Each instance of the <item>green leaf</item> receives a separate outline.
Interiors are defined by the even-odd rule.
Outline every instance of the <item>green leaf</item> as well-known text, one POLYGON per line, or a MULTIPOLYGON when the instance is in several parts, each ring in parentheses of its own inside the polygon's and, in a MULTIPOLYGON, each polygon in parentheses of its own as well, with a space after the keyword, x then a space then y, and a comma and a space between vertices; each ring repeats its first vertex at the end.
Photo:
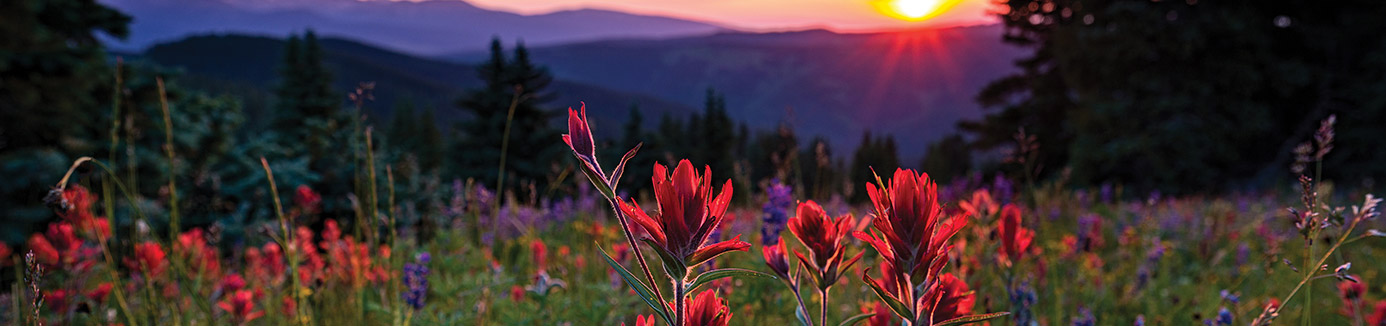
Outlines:
POLYGON ((803 306, 798 306, 795 310, 795 314, 796 318, 802 326, 814 326, 810 320, 807 316, 807 314, 804 310, 803 306))
POLYGON ((609 187, 614 190, 618 188, 618 184, 623 174, 627 162, 634 157, 643 144, 644 143, 638 143, 622 157, 612 174, 609 182, 610 186, 609 187))
POLYGON ((650 289, 636 278, 633 274, 618 263, 598 245, 598 248, 608 264, 621 275, 621 276, 641 298, 648 305, 662 318, 671 325, 673 325, 672 319, 664 306, 661 298, 657 298, 650 289))
POLYGON ((583 173, 587 176, 589 180, 597 189, 602 195, 609 199, 614 199, 616 198, 614 190, 610 186, 599 171, 595 171, 592 165, 586 161, 580 156, 576 156, 580 164, 578 164, 583 173))
POLYGON ((873 313, 867 313, 865 314, 861 314, 853 316, 841 322, 838 326, 852 326, 873 316, 873 313))
POLYGON ((996 312, 998 313, 983 314, 969 315, 947 320, 934 325, 935 326, 952 326, 963 325, 985 321, 1009 315, 1009 312, 996 312))
POLYGON ((685 265, 671 253, 664 248, 655 243, 654 240, 647 237, 642 239, 641 240, 651 247, 660 257, 667 274, 676 280, 683 281, 688 272, 688 267, 685 265))
POLYGON ((726 268, 722 269, 717 269, 706 272, 699 275, 692 284, 688 286, 686 292, 691 293, 702 285, 723 278, 737 276, 751 276, 764 277, 772 279, 778 279, 775 276, 751 270, 734 268, 726 268))
POLYGON ((866 282, 880 299, 887 304, 896 315, 908 320, 913 320, 915 319, 906 305, 900 301, 889 295, 887 291, 878 286, 875 282, 867 281, 866 282))

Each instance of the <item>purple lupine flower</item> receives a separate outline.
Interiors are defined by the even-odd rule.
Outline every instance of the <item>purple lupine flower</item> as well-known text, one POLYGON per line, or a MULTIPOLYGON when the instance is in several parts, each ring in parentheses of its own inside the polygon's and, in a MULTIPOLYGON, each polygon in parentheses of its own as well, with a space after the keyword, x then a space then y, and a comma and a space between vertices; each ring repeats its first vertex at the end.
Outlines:
POLYGON ((1233 316, 1229 310, 1225 307, 1221 307, 1218 313, 1216 320, 1216 325, 1221 326, 1229 326, 1233 325, 1233 316))
POLYGON ((1079 309, 1079 316, 1074 318, 1072 324, 1074 326, 1096 326, 1097 324, 1095 318, 1090 309, 1084 307, 1079 309))
POLYGON ((1225 289, 1220 291, 1220 295, 1221 299, 1233 304, 1239 304, 1239 296, 1230 292, 1230 291, 1225 289))
POLYGON ((428 289, 428 283, 427 276, 429 272, 427 265, 431 259, 430 253, 422 252, 415 257, 415 263, 406 263, 403 268, 403 281, 407 288, 402 295, 406 303, 416 311, 422 309, 425 303, 426 294, 428 289))
POLYGON ((763 213, 762 236, 761 240, 763 245, 768 246, 776 243, 788 220, 788 212, 793 204, 792 192, 792 188, 782 183, 777 179, 773 179, 766 192, 768 197, 766 202, 763 207, 763 213))
POLYGON ((1135 321, 1134 326, 1145 326, 1145 320, 1143 315, 1138 315, 1135 321))
POLYGON ((1031 325, 1034 321, 1034 317, 1031 308, 1037 301, 1037 296, 1034 290, 1029 286, 1028 282, 1022 282, 1022 284, 1011 291, 1009 295, 1012 307, 1012 315, 1015 325, 1031 325))

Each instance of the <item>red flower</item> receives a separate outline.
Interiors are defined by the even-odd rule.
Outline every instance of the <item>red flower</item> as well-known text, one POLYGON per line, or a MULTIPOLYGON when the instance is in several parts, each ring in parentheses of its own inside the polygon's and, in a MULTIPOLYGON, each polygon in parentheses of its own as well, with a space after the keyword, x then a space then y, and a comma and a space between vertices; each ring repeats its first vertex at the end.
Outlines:
POLYGON ((1368 326, 1386 326, 1386 300, 1382 300, 1377 302, 1375 306, 1374 313, 1368 317, 1368 326))
POLYGON ((305 210, 304 212, 308 214, 313 214, 318 212, 321 201, 321 196, 306 185, 300 185, 295 189, 294 202, 295 204, 305 210))
POLYGON ((635 326, 656 326, 656 318, 652 315, 647 316, 643 315, 637 315, 635 326))
POLYGON ((156 279, 160 278, 166 269, 167 265, 166 255, 162 248, 156 243, 152 242, 143 242, 135 246, 133 259, 127 258, 126 264, 132 270, 145 273, 147 278, 156 279))
POLYGON ((861 312, 871 314, 873 315, 866 320, 868 326, 897 326, 898 324, 894 316, 886 306, 879 302, 876 302, 870 307, 865 306, 861 307, 861 312))
POLYGON ((794 282, 789 276, 789 267, 787 261, 787 255, 783 248, 783 239, 776 239, 776 243, 772 245, 763 247, 762 252, 766 263, 775 274, 777 276, 784 280, 794 282))
POLYGON ((934 307, 930 310, 921 311, 921 316, 930 316, 933 324, 971 314, 975 303, 975 297, 964 282, 949 273, 941 275, 936 289, 928 292, 925 296, 923 301, 934 307))
POLYGON ((12 253, 12 249, 4 242, 0 242, 0 266, 7 265, 5 264, 11 260, 8 259, 12 253))
POLYGON ((1019 261, 1028 249, 1034 237, 1034 232, 1021 226, 1021 209, 1013 204, 1008 204, 1002 209, 1001 218, 997 229, 998 235, 1002 241, 1002 246, 999 251, 1002 261, 1009 263, 1019 261))
POLYGON ((522 286, 518 285, 513 285, 510 291, 509 295, 511 300, 515 302, 518 302, 523 300, 525 296, 525 290, 522 286))
POLYGON ((57 289, 58 290, 47 291, 43 296, 44 300, 52 305, 54 310, 65 315, 68 307, 67 293, 65 290, 57 289))
POLYGON ((241 275, 232 273, 228 275, 221 280, 220 284, 220 288, 223 293, 229 293, 237 291, 243 289, 246 285, 246 281, 241 275))
POLYGON ((30 251, 33 252, 39 262, 48 265, 57 265, 60 261, 60 256, 58 250, 41 234, 32 234, 26 243, 30 251))
POLYGON ((569 133, 562 136, 563 140, 573 151, 573 152, 581 157, 593 157, 595 152, 594 142, 585 112, 585 103, 583 103, 579 111, 568 108, 568 125, 569 133))
POLYGON ((92 207, 96 199, 87 189, 80 185, 71 185, 62 191, 62 199, 65 204, 64 209, 59 209, 58 213, 61 218, 69 222, 80 225, 93 218, 92 207))
POLYGON ((664 261, 666 270, 677 278, 684 277, 689 269, 728 251, 749 251, 750 244, 739 240, 739 235, 733 239, 709 245, 705 245, 712 230, 716 229, 723 220, 733 192, 729 179, 715 198, 712 192, 710 168, 705 167, 705 172, 700 176, 688 160, 681 160, 670 178, 664 165, 656 163, 652 180, 659 213, 652 218, 633 201, 629 203, 624 199, 618 199, 619 207, 649 234, 642 240, 654 247, 664 261))
POLYGON ((99 304, 105 302, 106 298, 112 290, 112 284, 108 282, 105 282, 100 284, 88 294, 88 297, 95 301, 99 304))
POLYGON ((937 185, 925 174, 918 174, 912 170, 897 169, 890 185, 868 186, 867 190, 876 212, 872 224, 878 235, 857 231, 854 236, 871 244, 882 256, 882 280, 878 282, 864 272, 863 279, 882 299, 904 304, 912 315, 903 317, 913 322, 962 313, 971 312, 970 298, 959 297, 957 289, 967 287, 952 276, 940 277, 941 271, 948 259, 948 253, 951 249, 950 240, 967 222, 969 217, 966 213, 947 217, 937 200, 937 185), (913 289, 923 289, 923 293, 917 296, 913 289))
POLYGON ((880 238, 861 231, 854 232, 856 237, 871 244, 878 252, 898 270, 911 276, 912 281, 919 282, 921 278, 937 275, 946 263, 947 254, 950 249, 949 241, 967 222, 969 215, 961 214, 949 218, 943 214, 942 209, 937 200, 937 185, 925 174, 916 174, 914 170, 897 169, 890 186, 879 189, 874 185, 867 185, 868 194, 875 208, 876 216, 871 223, 879 233, 880 238))
POLYGON ((710 290, 706 290, 699 294, 687 304, 688 312, 684 319, 684 325, 689 326, 727 326, 732 315, 731 310, 727 308, 725 300, 718 297, 714 291, 710 290))
MULTIPOLYGON (((1359 281, 1345 280, 1339 282, 1338 287, 1343 304, 1340 312, 1345 315, 1350 316, 1354 316, 1363 311, 1363 303, 1362 296, 1367 292, 1367 285, 1359 281)), ((1354 276, 1353 279, 1361 280, 1361 278, 1354 276)))
POLYGON ((243 324, 260 317, 264 315, 264 311, 255 311, 254 306, 255 296, 253 292, 245 290, 240 290, 234 292, 224 300, 217 304, 220 308, 228 312, 238 324, 243 324))
POLYGON ((788 220, 787 225, 790 231, 809 249, 812 259, 807 258, 801 253, 795 250, 796 257, 814 272, 813 279, 820 289, 825 289, 836 283, 837 279, 851 267, 865 252, 860 253, 843 263, 846 247, 842 245, 842 241, 851 230, 853 223, 853 219, 850 214, 838 217, 834 222, 818 204, 812 200, 799 204, 796 216, 788 220))
POLYGON ((547 249, 544 243, 541 239, 536 239, 530 242, 530 251, 536 267, 538 271, 546 270, 547 249))
POLYGON ((75 249, 79 248, 82 242, 75 234, 73 226, 69 223, 65 222, 50 223, 46 236, 50 243, 64 255, 72 253, 75 249))
POLYGON ((178 250, 190 263, 193 272, 200 274, 204 277, 213 279, 219 277, 221 272, 219 260, 219 254, 215 248, 207 245, 205 234, 201 228, 194 228, 179 235, 176 243, 178 250))

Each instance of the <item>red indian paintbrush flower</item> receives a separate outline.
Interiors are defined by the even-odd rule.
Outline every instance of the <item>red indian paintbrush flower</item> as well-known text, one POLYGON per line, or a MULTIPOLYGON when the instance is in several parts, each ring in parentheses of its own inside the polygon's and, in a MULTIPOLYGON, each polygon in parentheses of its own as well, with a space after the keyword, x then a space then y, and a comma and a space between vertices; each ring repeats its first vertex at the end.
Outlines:
POLYGON ((1368 326, 1386 326, 1386 300, 1379 300, 1375 306, 1374 314, 1368 317, 1368 326))
POLYGON ((879 189, 874 185, 868 185, 867 190, 876 213, 871 225, 879 232, 879 237, 860 231, 854 232, 856 237, 871 244, 880 254, 898 270, 909 275, 912 281, 918 282, 939 274, 947 259, 947 254, 951 247, 948 242, 967 222, 969 215, 961 214, 948 218, 937 200, 937 185, 925 174, 917 174, 914 170, 897 169, 889 187, 884 185, 879 189))
POLYGON ((839 217, 835 220, 831 219, 818 203, 810 200, 799 205, 796 216, 788 220, 787 225, 789 229, 808 249, 812 258, 807 258, 795 249, 795 254, 801 263, 808 266, 812 272, 813 278, 819 289, 825 289, 835 284, 838 278, 848 270, 858 260, 862 257, 863 252, 843 262, 846 248, 842 243, 854 223, 850 214, 839 217))
POLYGON ((678 279, 688 274, 687 270, 728 251, 749 251, 750 244, 739 240, 739 235, 733 239, 705 246, 711 232, 716 229, 725 217, 732 193, 730 179, 724 184, 721 191, 714 197, 712 192, 710 168, 705 167, 705 171, 700 177, 688 160, 681 160, 670 178, 665 166, 656 163, 652 179, 655 196, 658 203, 658 213, 653 218, 645 213, 636 202, 618 198, 618 203, 622 211, 629 216, 649 234, 644 240, 659 252, 667 271, 678 279))
POLYGON ((999 251, 1002 260, 1008 264, 1019 261, 1028 249, 1034 237, 1034 232, 1021 226, 1021 210, 1013 204, 1008 204, 1002 209, 1001 218, 997 229, 998 235, 1002 241, 1002 246, 999 251))
MULTIPOLYGON (((930 325, 970 313, 974 298, 966 289, 966 284, 951 275, 940 273, 948 261, 948 253, 951 249, 950 240, 967 222, 970 216, 965 212, 949 217, 938 202, 936 185, 928 176, 911 170, 897 169, 889 185, 868 185, 867 190, 874 207, 876 215, 872 222, 876 235, 859 231, 855 233, 856 237, 869 243, 882 257, 882 281, 873 280, 865 271, 862 279, 899 315, 914 324, 930 325)), ((1000 317, 1003 313, 977 317, 984 319, 1000 317)))
POLYGON ((254 311, 255 294, 247 290, 240 290, 232 293, 224 300, 217 304, 220 308, 228 312, 236 322, 238 324, 243 324, 260 317, 264 315, 263 311, 254 311))
POLYGON ((143 242, 135 246, 133 259, 127 258, 126 264, 133 270, 145 273, 146 277, 153 279, 157 279, 161 277, 167 267, 166 255, 162 248, 157 243, 151 242, 143 242))
POLYGON ((783 248, 783 240, 777 238, 775 244, 763 247, 762 252, 767 265, 777 276, 784 280, 793 282, 793 279, 789 277, 789 267, 787 261, 787 254, 783 248))
POLYGON ((938 279, 938 284, 936 290, 927 292, 923 301, 930 304, 933 308, 922 313, 923 317, 927 315, 934 324, 971 314, 975 303, 975 297, 969 289, 966 283, 949 273, 941 275, 938 279))
POLYGON ((595 147, 589 124, 588 126, 585 110, 585 103, 583 103, 579 111, 568 108, 568 123, 569 133, 562 136, 564 141, 577 155, 582 156, 591 157, 595 155, 595 147))
POLYGON ((95 301, 99 304, 104 303, 106 299, 109 294, 113 289, 112 283, 108 282, 101 283, 94 289, 88 293, 88 297, 95 301))
POLYGON ((46 265, 56 265, 60 260, 60 256, 58 251, 42 234, 34 233, 28 240, 26 244, 31 252, 33 252, 38 261, 46 265))
POLYGON ((726 301, 718 297, 716 293, 710 289, 699 294, 688 303, 688 314, 685 316, 683 325, 688 326, 727 326, 732 315, 731 311, 726 305, 726 301))

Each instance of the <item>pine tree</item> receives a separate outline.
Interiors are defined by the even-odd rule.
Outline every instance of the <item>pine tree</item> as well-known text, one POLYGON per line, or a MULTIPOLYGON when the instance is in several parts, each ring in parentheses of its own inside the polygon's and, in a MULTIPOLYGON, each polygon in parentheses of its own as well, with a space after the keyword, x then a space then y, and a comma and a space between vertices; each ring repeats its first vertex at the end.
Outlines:
POLYGON ((522 44, 518 44, 511 60, 507 60, 498 39, 493 39, 490 59, 477 69, 485 84, 482 88, 473 90, 457 104, 473 118, 461 126, 467 136, 456 152, 460 163, 459 174, 495 188, 502 156, 502 145, 506 140, 505 127, 508 122, 511 126, 504 154, 506 179, 502 190, 545 189, 550 181, 559 158, 559 131, 550 124, 557 114, 546 109, 542 105, 555 97, 546 88, 553 81, 547 69, 531 62, 527 50, 522 44), (515 107, 512 117, 508 117, 512 101, 515 107))

